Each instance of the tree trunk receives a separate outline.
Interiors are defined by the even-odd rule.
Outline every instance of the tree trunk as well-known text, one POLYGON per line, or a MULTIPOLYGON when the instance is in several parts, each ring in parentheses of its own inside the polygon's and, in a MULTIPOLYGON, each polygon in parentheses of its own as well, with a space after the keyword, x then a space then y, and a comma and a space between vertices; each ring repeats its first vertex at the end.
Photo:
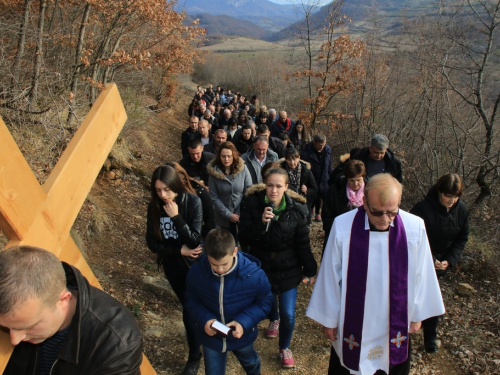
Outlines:
POLYGON ((30 7, 33 0, 25 0, 24 7, 23 16, 21 24, 19 30, 19 37, 16 54, 15 53, 12 69, 12 76, 9 95, 11 97, 15 96, 13 92, 15 87, 19 82, 19 73, 21 69, 21 62, 25 52, 26 39, 27 27, 30 15, 30 7))
MULTIPOLYGON (((80 65, 81 67, 80 59, 83 48, 86 29, 87 24, 91 8, 91 6, 88 2, 85 7, 79 31, 78 42, 75 54, 74 68, 73 75, 71 79, 70 87, 70 91, 73 96, 74 101, 77 95, 78 76, 80 72, 80 65)), ((71 118, 74 114, 73 107, 70 102, 69 107, 68 116, 66 122, 67 126, 71 123, 71 118)))
POLYGON ((38 34, 36 39, 35 62, 32 78, 31 90, 29 96, 30 102, 32 106, 37 98, 37 93, 38 89, 43 57, 43 39, 44 35, 45 13, 47 7, 46 0, 40 0, 40 10, 38 26, 38 34))

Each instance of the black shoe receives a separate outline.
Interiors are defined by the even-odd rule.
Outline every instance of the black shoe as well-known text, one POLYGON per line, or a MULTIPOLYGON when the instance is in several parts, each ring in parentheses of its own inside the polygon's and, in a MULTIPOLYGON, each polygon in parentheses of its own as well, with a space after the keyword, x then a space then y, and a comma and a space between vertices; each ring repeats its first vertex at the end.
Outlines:
POLYGON ((427 343, 426 341, 424 345, 425 347, 425 351, 430 354, 438 352, 438 348, 435 340, 429 340, 427 343))
POLYGON ((189 356, 189 357, 183 372, 182 375, 196 375, 198 372, 200 364, 201 358, 201 354, 199 357, 195 357, 189 356))

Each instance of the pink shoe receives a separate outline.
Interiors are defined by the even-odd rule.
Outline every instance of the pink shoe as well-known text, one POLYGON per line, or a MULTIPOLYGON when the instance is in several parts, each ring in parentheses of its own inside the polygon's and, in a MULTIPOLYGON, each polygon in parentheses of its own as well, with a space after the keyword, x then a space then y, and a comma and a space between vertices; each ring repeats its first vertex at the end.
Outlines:
POLYGON ((288 349, 280 349, 279 354, 280 358, 282 367, 287 368, 294 368, 295 364, 291 350, 287 348, 288 349))
POLYGON ((267 330, 266 331, 266 337, 271 338, 277 337, 278 333, 279 324, 279 320, 275 320, 277 321, 272 321, 270 322, 267 330))

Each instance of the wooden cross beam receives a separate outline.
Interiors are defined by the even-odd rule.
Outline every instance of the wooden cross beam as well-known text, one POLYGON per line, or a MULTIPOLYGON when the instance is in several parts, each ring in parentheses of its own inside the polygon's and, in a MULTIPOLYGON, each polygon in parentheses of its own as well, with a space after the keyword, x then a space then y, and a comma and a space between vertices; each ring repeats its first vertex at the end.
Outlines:
MULTIPOLYGON (((70 230, 103 164, 127 119, 126 112, 115 84, 109 84, 97 99, 86 118, 76 132, 45 183, 41 187, 2 119, 0 117, 0 229, 9 240, 7 247, 23 244, 37 246, 51 251, 62 260, 77 267, 92 285, 101 288, 97 280, 70 235, 70 230)), ((8 335, 0 331, 0 374, 5 369, 13 349, 8 335)), ((152 375, 156 373, 144 355, 141 369, 142 375, 152 375)))

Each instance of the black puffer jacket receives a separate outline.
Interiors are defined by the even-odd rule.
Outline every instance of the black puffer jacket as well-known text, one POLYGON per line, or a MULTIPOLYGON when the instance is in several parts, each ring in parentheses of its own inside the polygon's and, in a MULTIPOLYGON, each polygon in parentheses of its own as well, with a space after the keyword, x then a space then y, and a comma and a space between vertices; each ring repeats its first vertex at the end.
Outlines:
POLYGON ((250 252, 262 262, 261 266, 268 276, 274 293, 282 293, 296 287, 301 281, 303 276, 312 277, 316 275, 317 269, 317 264, 311 252, 309 234, 309 228, 307 224, 307 209, 305 205, 305 198, 290 190, 285 193, 286 207, 277 220, 273 219, 267 232, 262 220, 262 214, 267 205, 264 200, 266 193, 264 184, 257 184, 249 188, 242 203, 239 230, 239 238, 242 245, 251 247, 250 252))
MULTIPOLYGON (((142 360, 142 336, 139 326, 130 311, 113 298, 101 290, 91 286, 79 270, 63 262, 63 266, 66 274, 67 284, 70 289, 77 289, 77 307, 64 342, 51 371, 51 375, 81 375, 114 374, 133 375, 140 374, 140 367, 142 360)), ((38 374, 38 370, 40 354, 40 345, 35 345, 23 342, 16 346, 3 375, 25 375, 38 374)))
POLYGON ((433 186, 429 191, 425 199, 419 202, 409 212, 420 217, 424 220, 431 250, 434 258, 440 261, 448 261, 450 266, 455 266, 461 255, 468 240, 469 224, 467 207, 460 199, 455 203, 449 211, 440 203, 438 193, 433 186))
MULTIPOLYGON (((161 264, 163 258, 174 259, 182 256, 180 251, 183 244, 192 249, 198 247, 201 241, 201 237, 203 217, 203 213, 201 200, 196 196, 189 193, 182 193, 176 197, 176 202, 178 206, 179 214, 171 219, 178 234, 178 238, 158 239, 155 234, 154 226, 160 225, 160 223, 154 221, 152 212, 154 201, 150 202, 148 206, 146 239, 148 248, 153 252, 157 254, 157 263, 161 264)), ((167 216, 162 209, 161 217, 167 216)))

